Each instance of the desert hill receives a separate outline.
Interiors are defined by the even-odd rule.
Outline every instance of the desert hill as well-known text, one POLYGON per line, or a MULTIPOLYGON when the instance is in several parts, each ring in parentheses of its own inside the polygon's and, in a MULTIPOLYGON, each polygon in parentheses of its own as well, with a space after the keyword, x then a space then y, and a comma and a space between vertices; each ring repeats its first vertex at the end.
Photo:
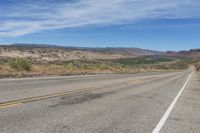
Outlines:
POLYGON ((114 59, 129 58, 142 56, 147 55, 158 55, 165 54, 162 52, 142 49, 136 48, 91 48, 73 47, 69 47, 52 45, 48 45, 28 44, 16 44, 12 45, 1 45, 0 48, 0 58, 3 59, 24 58, 39 61, 55 61, 59 60, 59 61, 80 60, 84 60, 84 59, 88 60, 101 59, 114 59))

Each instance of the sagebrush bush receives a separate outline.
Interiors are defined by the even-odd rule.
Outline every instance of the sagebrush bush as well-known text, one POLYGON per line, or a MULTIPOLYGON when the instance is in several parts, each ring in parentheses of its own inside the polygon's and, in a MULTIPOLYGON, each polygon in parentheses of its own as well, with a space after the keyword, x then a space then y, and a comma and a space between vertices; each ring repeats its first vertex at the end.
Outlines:
POLYGON ((29 71, 31 67, 31 65, 32 64, 28 63, 29 62, 24 59, 16 59, 16 60, 9 62, 10 67, 14 69, 20 70, 24 70, 29 71))

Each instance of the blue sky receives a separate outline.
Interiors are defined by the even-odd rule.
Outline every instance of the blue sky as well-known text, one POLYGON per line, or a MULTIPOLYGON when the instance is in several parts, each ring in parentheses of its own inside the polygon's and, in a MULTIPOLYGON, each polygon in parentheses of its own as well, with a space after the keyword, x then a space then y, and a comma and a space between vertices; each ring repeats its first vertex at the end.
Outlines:
POLYGON ((0 44, 25 43, 50 44, 71 46, 92 47, 137 47, 158 50, 185 50, 193 48, 200 48, 200 0, 120 0, 60 0, 0 0, 0 44))

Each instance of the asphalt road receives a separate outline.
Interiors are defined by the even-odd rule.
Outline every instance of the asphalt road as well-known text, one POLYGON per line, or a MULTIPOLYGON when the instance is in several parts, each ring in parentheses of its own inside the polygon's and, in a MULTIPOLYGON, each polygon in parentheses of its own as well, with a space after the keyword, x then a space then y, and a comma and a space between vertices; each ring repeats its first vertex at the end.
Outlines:
POLYGON ((84 133, 152 133, 156 129, 160 129, 156 132, 167 133, 186 133, 190 132, 198 133, 200 130, 200 94, 199 81, 197 81, 197 76, 195 72, 193 73, 191 68, 182 72, 158 73, 134 74, 117 74, 99 75, 77 76, 46 78, 22 79, 6 79, 0 80, 0 132, 3 133, 84 133), (170 111, 170 106, 175 100, 175 104, 170 111))

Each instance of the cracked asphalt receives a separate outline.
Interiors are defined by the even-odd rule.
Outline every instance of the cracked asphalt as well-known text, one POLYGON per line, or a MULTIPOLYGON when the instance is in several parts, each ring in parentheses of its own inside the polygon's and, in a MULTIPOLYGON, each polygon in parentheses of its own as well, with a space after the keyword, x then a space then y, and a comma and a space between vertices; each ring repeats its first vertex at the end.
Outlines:
MULTIPOLYGON (((0 132, 3 133, 151 133, 156 126, 163 115, 186 81, 191 71, 189 70, 178 72, 134 74, 111 74, 105 75, 79 76, 47 78, 21 79, 19 80, 13 79, 0 80, 0 108, 0 132), (28 98, 37 98, 37 100, 31 100, 27 102, 19 101, 28 98), (15 102, 5 106, 2 105, 11 101, 15 101, 15 102), (49 97, 58 93, 58 92, 62 94, 51 97, 49 97), (88 87, 87 91, 78 91, 84 89, 88 87), (76 93, 71 93, 71 91, 76 91, 76 93), (45 98, 41 97, 45 95, 45 98)), ((189 81, 166 122, 160 132, 163 133, 198 133, 200 128, 200 85, 197 77, 197 73, 195 72, 189 81)))

